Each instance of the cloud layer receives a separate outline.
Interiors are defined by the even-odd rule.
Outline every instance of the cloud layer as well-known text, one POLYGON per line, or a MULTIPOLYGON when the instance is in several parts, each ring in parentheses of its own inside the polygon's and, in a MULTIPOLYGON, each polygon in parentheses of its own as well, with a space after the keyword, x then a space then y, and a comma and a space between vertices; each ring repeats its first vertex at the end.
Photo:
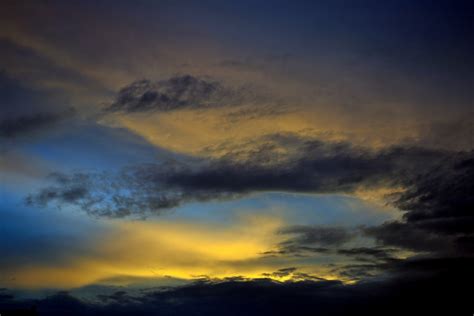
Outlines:
MULTIPOLYGON (((152 314, 169 315, 223 315, 260 315, 264 314, 283 315, 294 313, 301 315, 312 315, 316 312, 320 315, 346 315, 348 310, 355 315, 380 315, 381 311, 386 315, 399 315, 404 312, 437 314, 452 313, 461 314, 470 312, 469 294, 458 286, 461 279, 466 286, 473 278, 471 268, 472 260, 421 260, 395 264, 390 267, 392 275, 384 280, 347 286, 335 281, 328 280, 275 282, 268 279, 248 280, 240 278, 224 280, 204 280, 187 286, 157 290, 148 290, 139 295, 120 290, 110 294, 98 296, 95 301, 83 301, 64 291, 38 300, 17 300, 6 290, 0 297, 2 306, 9 309, 22 308, 26 309, 35 308, 38 312, 50 315, 120 315, 148 315, 152 314), (457 267, 446 276, 447 269, 457 267)), ((294 273, 293 269, 289 268, 278 273, 294 273)))
POLYGON ((72 175, 57 174, 52 176, 57 185, 46 188, 28 198, 28 203, 46 205, 51 202, 74 205, 91 214, 114 217, 151 214, 174 207, 184 202, 231 198, 255 192, 277 191, 319 193, 353 193, 359 188, 372 189, 382 186, 406 185, 420 174, 439 163, 447 156, 448 152, 412 147, 397 147, 376 151, 366 148, 354 146, 348 143, 329 143, 311 139, 301 139, 294 136, 274 135, 271 142, 265 142, 254 148, 250 156, 245 152, 209 160, 200 159, 160 164, 143 164, 133 165, 116 174, 79 172, 72 175), (284 149, 284 154, 272 155, 284 149))

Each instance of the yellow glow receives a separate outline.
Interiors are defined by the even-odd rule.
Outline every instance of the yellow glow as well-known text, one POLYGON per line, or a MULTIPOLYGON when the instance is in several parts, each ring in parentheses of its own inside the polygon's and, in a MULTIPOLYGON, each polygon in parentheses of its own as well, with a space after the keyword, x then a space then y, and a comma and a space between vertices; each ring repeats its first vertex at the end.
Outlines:
MULTIPOLYGON (((6 285, 12 288, 70 288, 93 284, 125 285, 142 280, 150 280, 168 278, 191 280, 204 275, 213 278, 222 278, 240 276, 250 279, 255 278, 269 277, 279 281, 288 280, 294 276, 272 276, 267 274, 289 266, 299 265, 296 258, 266 259, 260 254, 270 249, 283 240, 282 236, 274 233, 284 224, 283 219, 267 216, 246 216, 230 226, 219 224, 203 224, 181 221, 115 222, 112 232, 105 235, 93 245, 88 254, 75 254, 71 260, 54 264, 29 263, 7 272, 14 277, 6 285)), ((314 265, 299 267, 298 272, 304 272, 328 279, 342 279, 338 275, 331 271, 330 267, 314 265)))
POLYGON ((328 141, 349 141, 359 145, 373 147, 382 147, 391 145, 414 135, 413 128, 409 127, 397 129, 397 133, 386 133, 388 126, 350 126, 351 123, 334 114, 330 115, 301 108, 284 114, 257 116, 250 119, 245 117, 235 121, 228 116, 234 110, 224 107, 220 108, 193 110, 184 110, 162 113, 115 114, 104 119, 101 123, 122 126, 145 138, 152 144, 174 151, 191 155, 219 157, 221 153, 219 150, 220 146, 227 146, 225 153, 228 153, 229 145, 237 145, 252 140, 256 140, 261 136, 278 133, 292 133, 302 136, 314 137, 328 141), (378 132, 374 132, 375 127, 378 132), (350 129, 351 133, 346 132, 350 129))
POLYGON ((397 187, 385 187, 369 188, 371 189, 365 188, 358 188, 354 194, 357 197, 366 201, 382 204, 386 204, 387 200, 392 196, 402 193, 405 189, 399 186, 397 187))
POLYGON ((91 255, 82 256, 78 254, 73 260, 54 265, 50 263, 45 266, 34 263, 20 267, 10 273, 15 276, 10 282, 10 287, 76 287, 119 276, 154 278, 166 276, 185 279, 193 279, 200 275, 220 278, 241 275, 251 278, 258 277, 263 273, 277 269, 268 264, 257 260, 262 252, 272 247, 279 239, 275 232, 282 224, 281 219, 265 217, 247 217, 232 226, 165 221, 155 222, 117 222, 112 233, 105 236, 95 244, 91 255))
POLYGON ((338 275, 331 266, 326 264, 330 258, 324 258, 323 264, 307 262, 302 258, 294 257, 266 257, 261 254, 273 248, 288 237, 275 232, 285 225, 283 217, 246 215, 229 224, 219 223, 203 223, 180 220, 140 221, 129 222, 121 221, 113 222, 111 229, 92 244, 86 253, 72 253, 70 259, 57 262, 32 262, 4 271, 4 275, 12 276, 5 285, 11 288, 71 288, 84 286, 90 284, 125 285, 149 282, 168 282, 173 279, 190 280, 205 276, 212 278, 222 278, 240 276, 249 279, 267 277, 280 281, 304 279, 304 276, 297 276, 301 272, 331 280, 336 279, 346 282, 353 282, 349 277, 338 275), (299 268, 294 274, 279 276, 270 274, 280 269, 295 266, 299 268))
POLYGON ((196 111, 188 110, 169 113, 124 115, 124 116, 117 115, 114 119, 121 125, 146 138, 151 143, 175 151, 188 154, 199 155, 208 154, 208 148, 229 142, 237 142, 245 140, 251 137, 279 132, 297 132, 310 125, 301 120, 300 116, 291 114, 274 118, 259 118, 241 121, 237 124, 227 121, 226 116, 229 110, 219 109, 209 111, 196 111))

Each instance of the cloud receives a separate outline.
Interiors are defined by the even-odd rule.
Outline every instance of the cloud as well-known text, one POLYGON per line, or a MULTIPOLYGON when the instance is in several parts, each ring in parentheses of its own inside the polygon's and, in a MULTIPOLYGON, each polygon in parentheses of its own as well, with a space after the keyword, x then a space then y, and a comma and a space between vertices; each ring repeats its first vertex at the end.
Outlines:
POLYGON ((212 107, 240 105, 251 100, 249 91, 244 89, 232 89, 223 85, 221 82, 205 78, 200 78, 189 75, 182 75, 155 82, 148 80, 137 81, 125 87, 120 90, 116 99, 106 110, 110 112, 124 112, 128 113, 156 111, 165 112, 188 108, 202 109, 212 107))
POLYGON ((256 192, 277 191, 319 193, 353 193, 360 188, 373 188, 390 185, 403 185, 421 171, 446 157, 446 152, 413 147, 397 147, 376 151, 342 142, 334 143, 295 137, 289 138, 275 135, 276 143, 265 143, 253 149, 252 154, 236 152, 236 157, 245 157, 236 161, 230 155, 217 159, 199 159, 159 164, 141 164, 133 165, 115 174, 78 172, 72 175, 53 175, 53 179, 56 184, 29 195, 27 203, 45 206, 50 203, 74 205, 92 215, 115 217, 156 214, 186 202, 233 198, 256 192), (284 154, 271 155, 279 150, 284 149, 284 154))
POLYGON ((269 257, 282 256, 290 256, 303 257, 311 255, 320 254, 327 254, 333 251, 329 248, 321 247, 301 246, 295 245, 279 244, 276 250, 271 250, 263 252, 262 255, 269 257))
POLYGON ((180 204, 184 198, 181 194, 161 190, 159 184, 152 181, 147 181, 136 177, 136 173, 129 176, 125 174, 116 175, 105 173, 82 173, 78 172, 70 175, 58 173, 51 174, 50 178, 58 185, 41 189, 38 193, 29 195, 26 199, 26 204, 44 207, 54 202, 59 207, 66 205, 73 205, 93 216, 108 217, 121 217, 134 216, 139 217, 152 214, 159 214, 170 208, 174 207, 180 204))
MULTIPOLYGON (((348 310, 355 315, 380 315, 381 310, 385 315, 394 316, 409 312, 416 314, 428 313, 432 315, 447 314, 468 314, 472 309, 469 293, 462 284, 468 285, 474 280, 471 267, 473 263, 472 259, 419 259, 391 263, 388 269, 389 273, 383 277, 351 285, 345 285, 338 281, 316 280, 277 282, 266 278, 250 280, 241 278, 227 279, 204 279, 188 285, 168 288, 143 290, 138 294, 124 289, 108 295, 100 293, 96 300, 82 300, 67 292, 60 292, 41 299, 15 299, 10 297, 0 304, 1 308, 28 308, 35 307, 39 313, 50 315, 110 315, 149 315, 153 314, 166 315, 260 315, 264 314, 279 315, 288 315, 296 312, 300 315, 314 315, 315 311, 320 315, 347 315, 348 310)), ((286 272, 296 273, 293 269, 289 268, 286 272)))
MULTIPOLYGON (((322 254, 327 257, 342 256, 347 257, 343 260, 341 259, 333 261, 338 263, 338 265, 348 259, 370 263, 369 267, 372 268, 372 265, 394 260, 400 249, 374 246, 369 242, 365 241, 368 246, 360 247, 354 241, 358 238, 363 236, 364 228, 353 227, 327 226, 312 226, 298 225, 282 227, 277 233, 279 235, 290 235, 291 237, 279 243, 274 250, 267 251, 261 254, 268 257, 296 257, 317 258, 322 254)), ((344 276, 349 276, 347 267, 342 270, 337 272, 344 276)), ((352 269, 355 267, 360 268, 361 264, 353 265, 352 269)), ((380 227, 377 226, 370 229, 377 229, 380 227)))
POLYGON ((296 244, 301 245, 307 245, 332 246, 339 246, 351 240, 355 236, 348 229, 341 227, 310 226, 299 225, 297 226, 291 226, 283 228, 279 231, 279 234, 296 236, 284 242, 285 245, 292 245, 296 244))
POLYGON ((354 193, 359 188, 376 188, 381 185, 392 185, 401 186, 405 189, 390 195, 387 201, 405 212, 401 220, 387 222, 377 226, 354 228, 311 226, 289 226, 280 228, 276 237, 285 238, 255 252, 263 260, 287 260, 303 257, 307 260, 315 260, 322 256, 343 258, 332 268, 335 276, 355 280, 382 274, 411 252, 442 258, 454 258, 458 256, 471 256, 473 247, 472 205, 473 161, 473 152, 453 152, 401 146, 378 150, 357 147, 347 143, 327 143, 312 139, 290 138, 280 136, 273 136, 280 148, 292 148, 287 152, 270 160, 261 157, 272 157, 267 154, 276 148, 266 145, 244 159, 233 160, 230 156, 212 160, 199 159, 157 164, 141 164, 129 167, 116 174, 81 173, 74 175, 57 175, 52 178, 54 185, 30 196, 30 202, 45 205, 55 204, 72 206, 95 216, 116 217, 143 217, 164 212, 175 206, 191 201, 203 201, 234 198, 255 192, 270 191, 281 191, 323 193, 332 192, 354 193), (367 237, 375 240, 378 245, 352 243, 356 237, 367 237), (85 193, 77 188, 84 188, 85 193))
POLYGON ((472 213, 474 206, 474 199, 471 193, 474 189, 474 151, 470 152, 461 152, 448 157, 435 166, 426 170, 407 182, 406 190, 393 201, 395 205, 406 212, 403 217, 403 221, 388 222, 378 227, 367 228, 366 233, 386 245, 396 246, 419 251, 429 251, 437 253, 445 253, 472 252, 472 237, 474 233, 474 217, 472 213))
MULTIPOLYGON (((401 195, 396 204, 400 209, 409 211, 405 216, 408 221, 421 223, 426 220, 435 219, 450 219, 461 218, 468 219, 472 214, 472 208, 474 205, 474 197, 468 193, 474 189, 474 151, 454 155, 434 168, 414 179, 406 192, 401 195)), ((439 229, 435 223, 428 223, 422 226, 428 228, 439 229)), ((443 233, 449 233, 451 225, 447 225, 444 229, 443 233)), ((460 227, 467 232, 474 232, 465 227, 460 227)))
POLYGON ((166 180, 167 185, 188 190, 201 190, 243 193, 259 191, 279 191, 325 193, 345 192, 350 193, 359 187, 374 187, 384 184, 402 184, 417 173, 443 158, 446 152, 413 147, 392 147, 378 151, 352 145, 346 142, 327 142, 311 139, 301 138, 299 143, 284 138, 279 140, 276 144, 264 143, 260 146, 253 149, 248 158, 241 161, 236 161, 231 157, 235 154, 239 158, 240 152, 233 152, 219 160, 211 160, 201 168, 177 171, 169 175, 166 180))
POLYGON ((370 248, 368 248, 370 247, 356 247, 358 248, 340 249, 337 250, 338 254, 349 256, 352 256, 360 258, 366 257, 378 259, 388 259, 392 258, 392 253, 395 252, 395 249, 370 248))
POLYGON ((298 268, 293 267, 289 267, 287 268, 283 268, 276 271, 272 273, 267 274, 263 274, 266 276, 279 277, 279 278, 289 276, 293 274, 297 269, 298 268))
POLYGON ((266 136, 263 140, 257 141, 250 152, 243 148, 221 158, 208 160, 200 159, 133 165, 116 173, 101 173, 79 172, 72 174, 56 174, 51 177, 52 185, 30 195, 27 199, 28 203, 45 207, 54 205, 72 207, 97 217, 127 217, 144 218, 151 215, 159 215, 186 202, 231 199, 256 192, 275 191, 325 193, 355 193, 361 188, 368 189, 383 186, 402 186, 404 190, 392 194, 387 201, 406 212, 402 221, 387 222, 379 226, 362 228, 363 235, 380 243, 377 247, 348 245, 361 231, 339 227, 291 226, 280 229, 279 236, 287 239, 259 251, 262 258, 293 258, 297 257, 316 258, 323 254, 329 256, 338 256, 351 265, 337 271, 339 275, 354 279, 380 273, 384 270, 379 264, 394 261, 402 250, 448 255, 465 254, 472 250, 472 222, 469 215, 472 168, 472 153, 461 153, 400 146, 377 150, 352 145, 348 143, 330 143, 294 135, 279 134, 266 136))
POLYGON ((385 245, 401 247, 407 249, 417 251, 444 251, 450 248, 452 240, 434 233, 422 230, 411 224, 403 222, 388 222, 378 226, 367 228, 365 231, 368 236, 373 237, 379 242, 385 245))

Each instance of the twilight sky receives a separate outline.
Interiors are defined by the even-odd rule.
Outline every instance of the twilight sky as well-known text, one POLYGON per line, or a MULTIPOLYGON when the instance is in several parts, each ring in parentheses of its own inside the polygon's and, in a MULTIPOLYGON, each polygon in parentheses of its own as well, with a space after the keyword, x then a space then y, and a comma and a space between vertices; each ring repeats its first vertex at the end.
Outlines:
POLYGON ((36 306, 40 315, 169 315, 213 315, 294 314, 297 305, 299 314, 346 315, 345 305, 352 314, 391 310, 396 315, 407 305, 420 311, 474 311, 460 285, 474 281, 472 271, 474 243, 474 108, 474 5, 467 1, 21 1, 4 1, 0 5, 0 309, 36 306))

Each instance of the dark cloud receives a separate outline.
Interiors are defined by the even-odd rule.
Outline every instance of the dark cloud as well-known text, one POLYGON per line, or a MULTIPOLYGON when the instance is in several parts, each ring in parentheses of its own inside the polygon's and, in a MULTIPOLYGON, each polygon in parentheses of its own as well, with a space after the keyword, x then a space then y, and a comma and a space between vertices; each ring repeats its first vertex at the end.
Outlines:
POLYGON ((291 275, 298 269, 294 267, 287 267, 289 268, 285 268, 279 269, 279 270, 272 273, 265 273, 264 276, 273 277, 283 277, 291 275))
POLYGON ((243 161, 234 161, 227 156, 223 159, 212 161, 199 169, 173 173, 166 180, 167 185, 188 190, 202 190, 243 193, 257 191, 282 191, 324 193, 345 192, 349 193, 362 186, 369 187, 375 187, 382 184, 401 184, 409 178, 415 175, 422 168, 427 168, 444 157, 445 152, 413 147, 394 147, 380 151, 373 151, 366 148, 356 147, 348 143, 329 143, 316 140, 302 140, 301 145, 293 148, 285 144, 284 139, 279 141, 282 146, 290 151, 290 156, 270 158, 276 147, 271 144, 264 144, 254 150, 248 159, 243 161), (262 161, 269 162, 262 165, 262 161))
POLYGON ((353 146, 348 143, 329 143, 311 139, 301 139, 293 135, 273 135, 271 143, 263 143, 249 153, 236 153, 237 157, 247 157, 242 160, 236 160, 227 155, 219 159, 176 162, 160 164, 145 164, 132 166, 123 170, 117 174, 79 172, 72 175, 64 175, 52 177, 57 184, 39 191, 28 198, 29 203, 44 205, 52 202, 75 205, 93 215, 118 217, 159 213, 163 210, 177 206, 183 202, 233 198, 254 192, 275 191, 322 193, 350 193, 361 187, 368 188, 384 185, 403 185, 422 171, 433 166, 447 156, 447 152, 431 150, 414 147, 394 147, 379 151, 353 146), (276 146, 286 148, 290 154, 282 156, 273 156, 276 146))
POLYGON ((452 238, 447 238, 431 232, 422 230, 408 223, 395 221, 397 222, 388 222, 378 226, 367 228, 365 231, 367 235, 375 238, 379 242, 385 245, 401 247, 407 249, 415 251, 440 251, 451 250, 452 242, 452 238))
MULTIPOLYGON (((196 315, 288 315, 292 314, 305 315, 347 315, 348 311, 354 315, 401 315, 406 314, 453 315, 463 315, 472 313, 470 294, 465 288, 474 281, 472 270, 473 259, 454 258, 452 259, 419 259, 393 262, 386 266, 387 273, 382 277, 372 278, 353 285, 345 285, 338 281, 316 280, 278 282, 267 279, 203 280, 187 285, 178 287, 146 290, 139 294, 128 293, 126 289, 107 295, 98 295, 97 301, 91 300, 83 301, 66 292, 60 292, 42 299, 33 300, 9 299, 0 303, 1 309, 10 308, 35 308, 40 315, 196 315)), ((281 273, 297 273, 294 268, 288 268, 281 273)))
POLYGON ((314 247, 297 245, 289 243, 284 243, 278 245, 276 250, 272 250, 266 251, 261 253, 262 255, 267 257, 284 256, 291 256, 302 257, 319 253, 330 253, 332 249, 321 247, 314 247))
POLYGON ((352 229, 344 227, 332 226, 319 226, 296 225, 292 226, 286 226, 277 231, 277 235, 289 236, 286 240, 276 245, 275 249, 264 252, 261 254, 268 257, 280 256, 303 257, 308 257, 320 254, 334 254, 336 249, 353 240, 358 234, 357 229, 352 229))
POLYGON ((373 259, 378 259, 387 260, 392 259, 392 254, 396 251, 395 249, 377 248, 361 247, 357 248, 341 249, 338 249, 336 253, 347 256, 352 256, 364 260, 364 258, 373 259))
POLYGON ((286 227, 280 230, 278 234, 295 236, 284 242, 283 245, 287 246, 300 245, 298 246, 304 245, 309 246, 309 245, 325 247, 330 246, 339 246, 348 242, 354 238, 355 234, 348 229, 343 227, 312 226, 297 225, 299 226, 292 226, 286 227))
MULTIPOLYGON (((364 232, 367 234, 368 228, 352 228, 333 226, 309 226, 299 225, 297 226, 289 226, 279 230, 277 233, 281 235, 290 235, 290 238, 278 244, 275 250, 267 251, 261 254, 265 256, 309 257, 322 254, 346 256, 358 261, 370 262, 374 264, 394 260, 394 256, 399 249, 383 247, 359 247, 347 248, 347 245, 356 238, 364 235, 360 234, 364 232)), ((369 229, 383 231, 383 227, 376 226, 369 229)))
POLYGON ((335 254, 352 258, 357 262, 344 266, 336 266, 334 271, 353 280, 359 280, 384 273, 403 260, 397 258, 397 252, 408 250, 440 258, 439 268, 443 266, 443 260, 459 257, 471 257, 474 252, 474 222, 473 218, 474 200, 470 192, 474 192, 474 152, 432 152, 419 149, 401 147, 377 153, 373 157, 384 158, 386 169, 382 177, 387 176, 389 180, 401 185, 406 189, 401 193, 391 195, 389 201, 404 212, 402 220, 390 221, 377 226, 363 227, 351 231, 330 227, 299 226, 286 228, 283 232, 296 235, 280 244, 273 250, 265 252, 265 256, 302 256, 309 257, 321 254, 335 254), (380 245, 374 247, 362 247, 350 248, 342 247, 358 233, 375 239, 380 245))
MULTIPOLYGON (((270 278, 287 278, 287 280, 290 280, 295 282, 304 281, 329 281, 316 275, 302 272, 298 271, 298 267, 287 267, 289 268, 284 268, 278 269, 278 270, 271 273, 263 273, 262 276, 270 278)), ((246 279, 242 280, 240 281, 246 281, 244 280, 246 279)))
POLYGON ((164 112, 188 108, 201 108, 222 106, 239 105, 256 97, 250 89, 246 88, 233 89, 224 85, 218 81, 205 78, 199 78, 189 75, 183 75, 155 82, 148 80, 137 81, 125 87, 120 90, 116 99, 107 109, 107 111, 114 112, 121 111, 131 113, 135 112, 158 111, 164 112))
POLYGON ((451 253, 465 252, 472 253, 472 237, 474 233, 474 199, 471 192, 474 192, 474 151, 455 154, 443 160, 433 168, 429 168, 406 183, 407 189, 393 203, 402 210, 406 211, 403 217, 403 221, 388 222, 378 227, 367 228, 366 233, 386 245, 396 246, 419 251, 429 251, 439 253, 451 253))
POLYGON ((117 291, 113 293, 108 295, 106 294, 101 294, 97 295, 97 298, 101 301, 105 303, 109 303, 111 302, 119 304, 128 304, 133 302, 136 298, 132 296, 130 296, 126 291, 120 290, 122 291, 117 291))
POLYGON ((376 263, 372 263, 361 263, 349 264, 341 266, 337 266, 332 269, 332 272, 336 273, 342 277, 346 277, 354 281, 360 281, 365 279, 374 277, 381 274, 383 272, 380 265, 376 263))
MULTIPOLYGON (((469 220, 474 206, 474 197, 470 193, 474 191, 474 151, 470 152, 460 153, 443 161, 440 164, 415 178, 408 187, 408 190, 401 195, 396 204, 400 209, 408 211, 405 216, 408 221, 421 223, 427 220, 448 219, 458 219, 469 220)), ((437 223, 430 222, 422 225, 428 229, 432 228, 438 230, 437 223)), ((451 224, 444 227, 444 233, 450 233, 451 224)), ((474 232, 466 227, 461 227, 461 229, 467 232, 474 232)))

